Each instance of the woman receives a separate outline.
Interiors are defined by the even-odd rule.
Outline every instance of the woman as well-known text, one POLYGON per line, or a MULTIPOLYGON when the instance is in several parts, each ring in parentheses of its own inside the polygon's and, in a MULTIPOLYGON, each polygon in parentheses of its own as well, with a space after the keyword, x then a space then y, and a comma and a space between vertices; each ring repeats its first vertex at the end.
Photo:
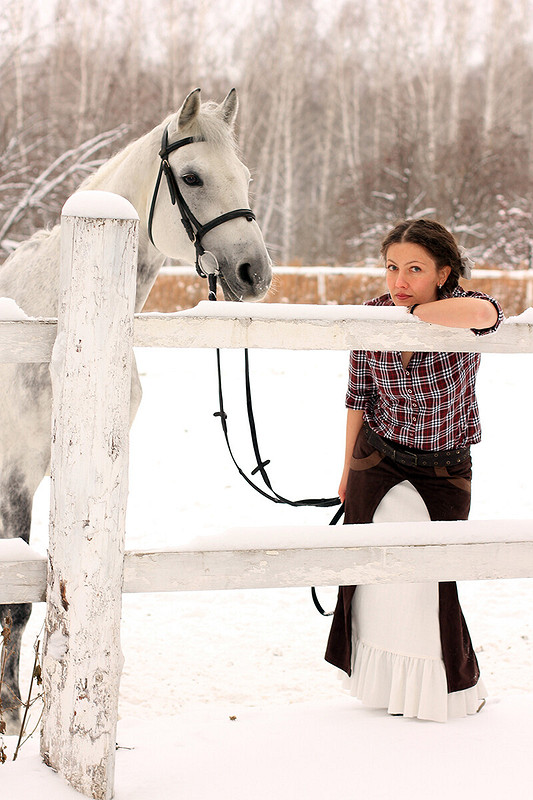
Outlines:
MULTIPOLYGON (((345 463, 338 494, 345 503, 345 523, 467 519, 470 506, 471 465, 470 446, 480 440, 480 425, 474 385, 481 357, 475 353, 445 353, 353 351, 350 358, 350 376, 346 402, 348 410, 345 463)), ((485 688, 480 680, 477 661, 458 600, 455 582, 434 583, 340 587, 325 659, 347 672, 343 685, 366 705, 386 708, 390 714, 440 721, 477 712, 484 703, 485 688)), ((438 222, 423 219, 402 221, 385 237, 380 250, 386 266, 387 294, 369 301, 369 305, 399 305, 422 321, 457 328, 469 328, 479 335, 495 331, 504 317, 498 302, 479 292, 465 292, 459 285, 459 277, 469 277, 468 259, 462 256, 453 235, 438 222)))

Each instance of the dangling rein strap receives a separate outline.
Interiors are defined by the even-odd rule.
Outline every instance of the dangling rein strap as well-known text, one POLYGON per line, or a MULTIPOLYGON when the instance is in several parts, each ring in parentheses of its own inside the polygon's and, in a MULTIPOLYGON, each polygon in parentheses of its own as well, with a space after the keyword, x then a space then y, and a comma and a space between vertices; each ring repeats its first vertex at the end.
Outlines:
MULTIPOLYGON (((326 612, 319 601, 314 585, 311 589, 311 593, 313 602, 316 608, 322 616, 333 616, 334 611, 326 612)), ((339 521, 343 515, 345 510, 345 505, 343 502, 340 508, 336 512, 329 524, 331 526, 336 525, 339 521)))
POLYGON ((269 492, 264 490, 258 486, 247 476, 239 465, 233 453, 229 439, 227 416, 224 407, 221 367, 220 349, 217 349, 217 359, 219 410, 213 415, 220 418, 222 428, 230 455, 239 473, 249 485, 262 495, 273 502, 298 507, 305 506, 326 508, 339 505, 341 501, 338 497, 317 499, 312 498, 297 500, 290 500, 279 494, 273 488, 269 477, 266 471, 266 467, 271 461, 263 460, 260 453, 252 401, 249 368, 249 360, 248 349, 244 349, 245 361, 245 379, 247 412, 256 465, 251 475, 260 474, 269 492))
MULTIPOLYGON (((264 497, 276 503, 289 505, 295 507, 309 506, 316 507, 330 507, 340 505, 329 524, 336 525, 343 515, 345 508, 339 497, 322 499, 305 499, 293 501, 286 498, 277 493, 273 488, 266 470, 269 460, 263 460, 260 453, 252 403, 250 382, 248 349, 245 349, 245 371, 246 397, 248 418, 254 453, 257 465, 251 474, 254 475, 259 472, 270 493, 264 490, 251 480, 239 465, 233 453, 229 439, 227 416, 224 406, 222 383, 220 349, 216 348, 217 359, 219 410, 213 415, 220 418, 222 428, 230 456, 238 471, 247 484, 264 497)), ((334 612, 326 612, 320 603, 314 585, 311 590, 313 603, 320 614, 326 617, 332 616, 334 612)), ((216 300, 216 296, 210 299, 216 300)))

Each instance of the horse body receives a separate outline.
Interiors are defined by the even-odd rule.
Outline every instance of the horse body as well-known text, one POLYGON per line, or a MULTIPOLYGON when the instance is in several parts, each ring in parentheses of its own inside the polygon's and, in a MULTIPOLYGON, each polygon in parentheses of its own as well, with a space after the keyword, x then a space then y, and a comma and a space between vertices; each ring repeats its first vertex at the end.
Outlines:
MULTIPOLYGON (((159 163, 158 156, 162 133, 167 128, 170 141, 193 136, 194 141, 172 153, 168 161, 196 218, 206 222, 235 209, 247 207, 249 173, 236 154, 232 131, 237 108, 236 94, 233 90, 222 104, 200 104, 199 89, 190 94, 179 111, 143 137, 129 145, 82 184, 81 189, 110 191, 123 196, 136 208, 140 221, 135 311, 140 311, 166 257, 194 260, 195 249, 167 192, 160 190, 155 201, 151 242, 148 233, 148 219, 159 163)), ((8 364, 0 366, 2 393, 0 400, 0 538, 20 537, 29 542, 33 495, 48 469, 50 460, 50 427, 52 396, 48 364, 8 364)), ((260 300, 269 288, 271 280, 271 263, 259 228, 255 222, 241 216, 209 230, 203 239, 203 247, 213 254, 220 270, 219 277, 226 300, 260 300)), ((0 269, 0 296, 12 297, 28 316, 57 317, 60 252, 60 229, 57 225, 49 232, 39 232, 16 249, 0 269)), ((10 613, 12 625, 2 691, 2 705, 8 733, 16 733, 19 727, 18 676, 21 636, 31 610, 31 604, 0 606, 0 622, 10 613)), ((137 370, 133 364, 132 397, 132 419, 140 401, 141 393, 137 370)))

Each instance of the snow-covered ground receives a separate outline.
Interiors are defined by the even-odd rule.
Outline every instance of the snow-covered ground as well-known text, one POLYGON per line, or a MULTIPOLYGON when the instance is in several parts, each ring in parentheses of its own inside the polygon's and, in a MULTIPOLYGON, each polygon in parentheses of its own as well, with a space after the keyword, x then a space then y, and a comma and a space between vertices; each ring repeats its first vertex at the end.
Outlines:
MULTIPOLYGON (((340 695, 335 671, 322 660, 329 623, 317 614, 307 589, 261 590, 171 594, 124 595, 122 636, 125 663, 121 689, 119 745, 136 749, 117 751, 117 800, 245 799, 322 800, 341 793, 372 798, 477 796, 499 799, 505 791, 518 798, 530 796, 533 698, 533 582, 525 580, 461 583, 459 593, 491 699, 479 716, 442 725, 392 718, 340 695)), ((246 486, 229 460, 217 418, 215 356, 212 351, 138 350, 137 356, 144 387, 144 400, 132 431, 127 549, 166 548, 204 532, 215 533, 234 526, 325 524, 331 515, 329 510, 296 509, 267 502, 246 486)), ((263 458, 271 458, 270 475, 276 490, 291 498, 335 495, 343 454, 347 353, 260 351, 251 353, 255 410, 263 458)), ((533 389, 533 356, 484 356, 477 386, 485 440, 473 449, 474 473, 472 519, 532 518, 530 400, 533 389)), ((18 800, 37 794, 44 800, 66 800, 79 796, 39 762, 37 740, 24 746, 17 761, 0 767, 2 797, 18 800)), ((246 429, 241 352, 224 352, 223 357, 228 422, 236 453, 246 469, 253 467, 246 429)), ((32 546, 46 552, 49 484, 44 482, 35 499, 32 546)), ((44 609, 36 606, 28 629, 23 661, 23 687, 28 684, 33 641, 42 622, 44 609)), ((335 591, 327 588, 319 593, 324 604, 333 604, 335 591)))

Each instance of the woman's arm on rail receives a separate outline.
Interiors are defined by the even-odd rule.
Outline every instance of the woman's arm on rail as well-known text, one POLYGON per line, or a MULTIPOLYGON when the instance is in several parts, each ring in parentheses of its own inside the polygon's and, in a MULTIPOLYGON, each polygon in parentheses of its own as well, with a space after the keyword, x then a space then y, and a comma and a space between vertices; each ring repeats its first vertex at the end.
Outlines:
POLYGON ((450 327, 484 330, 493 327, 498 319, 498 311, 491 301, 480 298, 468 297, 454 297, 423 304, 417 305, 412 314, 423 321, 450 327))

